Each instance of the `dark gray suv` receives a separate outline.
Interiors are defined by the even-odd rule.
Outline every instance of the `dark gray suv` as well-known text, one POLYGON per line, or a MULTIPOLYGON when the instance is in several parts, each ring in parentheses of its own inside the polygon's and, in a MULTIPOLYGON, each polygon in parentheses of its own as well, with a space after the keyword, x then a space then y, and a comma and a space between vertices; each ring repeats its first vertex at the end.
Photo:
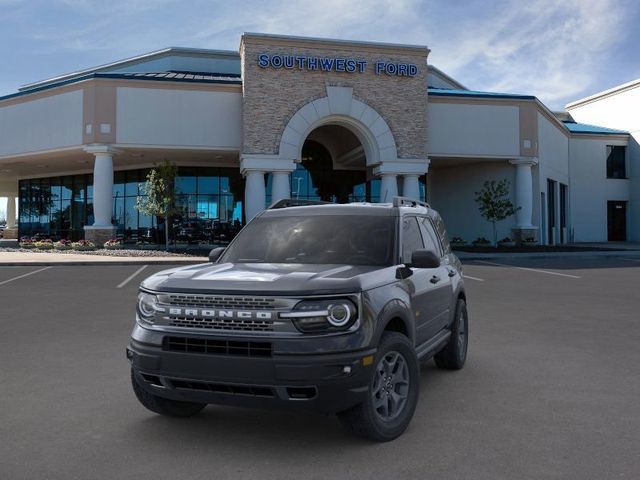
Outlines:
POLYGON ((137 305, 136 323, 127 349, 134 392, 141 403, 155 413, 174 416, 193 416, 210 403, 256 407, 279 407, 335 414, 355 433, 379 441, 393 440, 407 428, 418 402, 420 374, 419 362, 433 357, 439 367, 453 370, 463 368, 467 354, 468 316, 460 262, 451 251, 441 217, 426 204, 397 197, 392 204, 301 204, 314 202, 281 201, 249 222, 228 247, 212 250, 209 263, 159 272, 142 282, 137 305))

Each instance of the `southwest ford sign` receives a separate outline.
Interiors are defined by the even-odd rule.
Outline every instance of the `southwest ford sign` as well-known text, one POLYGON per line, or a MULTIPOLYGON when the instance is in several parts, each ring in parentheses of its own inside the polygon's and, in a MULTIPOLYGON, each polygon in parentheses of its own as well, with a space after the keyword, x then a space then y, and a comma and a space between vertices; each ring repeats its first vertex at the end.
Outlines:
MULTIPOLYGON (((314 71, 337 72, 355 74, 360 74, 366 72, 369 66, 367 61, 350 58, 314 57, 291 55, 268 54, 264 53, 258 56, 258 64, 261 68, 265 68, 314 71)), ((380 75, 384 74, 390 76, 413 77, 417 75, 418 71, 418 67, 414 64, 380 61, 375 61, 372 68, 376 75, 380 75)))

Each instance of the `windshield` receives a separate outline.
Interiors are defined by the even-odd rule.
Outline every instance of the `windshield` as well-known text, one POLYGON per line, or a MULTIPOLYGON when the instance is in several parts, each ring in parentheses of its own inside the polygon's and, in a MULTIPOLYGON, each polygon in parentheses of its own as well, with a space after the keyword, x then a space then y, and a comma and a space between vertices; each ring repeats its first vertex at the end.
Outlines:
POLYGON ((393 264, 395 230, 395 217, 387 216, 343 215, 316 215, 306 216, 261 217, 254 220, 243 229, 221 257, 220 262, 247 263, 289 263, 312 264, 335 264, 388 266, 393 264))

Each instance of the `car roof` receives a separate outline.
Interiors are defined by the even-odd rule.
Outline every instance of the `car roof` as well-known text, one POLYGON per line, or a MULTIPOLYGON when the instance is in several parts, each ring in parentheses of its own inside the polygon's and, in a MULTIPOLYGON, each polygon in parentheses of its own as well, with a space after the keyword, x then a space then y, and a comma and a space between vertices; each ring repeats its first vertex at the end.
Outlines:
POLYGON ((355 202, 344 204, 339 204, 324 202, 291 200, 278 202, 262 213, 261 216, 275 217, 290 216, 329 215, 356 215, 379 216, 397 216, 407 214, 418 214, 427 215, 434 211, 426 206, 426 204, 414 202, 410 203, 381 203, 355 202))

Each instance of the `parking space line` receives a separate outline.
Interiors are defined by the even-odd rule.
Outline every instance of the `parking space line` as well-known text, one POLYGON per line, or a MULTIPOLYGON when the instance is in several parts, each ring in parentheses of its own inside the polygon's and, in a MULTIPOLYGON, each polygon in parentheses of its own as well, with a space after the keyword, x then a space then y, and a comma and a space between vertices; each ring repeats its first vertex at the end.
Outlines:
POLYGON ((51 266, 48 266, 43 268, 15 277, 1 282, 0 281, 0 285, 3 285, 14 281, 23 278, 43 271, 52 268, 51 266))
POLYGON ((492 262, 485 261, 481 260, 477 260, 477 262, 489 265, 499 266, 506 267, 528 271, 566 277, 571 278, 579 279, 582 277, 574 275, 567 274, 545 270, 536 269, 511 265, 492 262))
POLYGON ((119 284, 116 288, 121 288, 123 287, 140 273, 146 268, 148 267, 148 265, 144 265, 141 267, 119 284))
POLYGON ((471 276, 464 274, 463 273, 463 277, 466 279, 469 279, 481 282, 484 282, 484 279, 479 278, 471 276))

